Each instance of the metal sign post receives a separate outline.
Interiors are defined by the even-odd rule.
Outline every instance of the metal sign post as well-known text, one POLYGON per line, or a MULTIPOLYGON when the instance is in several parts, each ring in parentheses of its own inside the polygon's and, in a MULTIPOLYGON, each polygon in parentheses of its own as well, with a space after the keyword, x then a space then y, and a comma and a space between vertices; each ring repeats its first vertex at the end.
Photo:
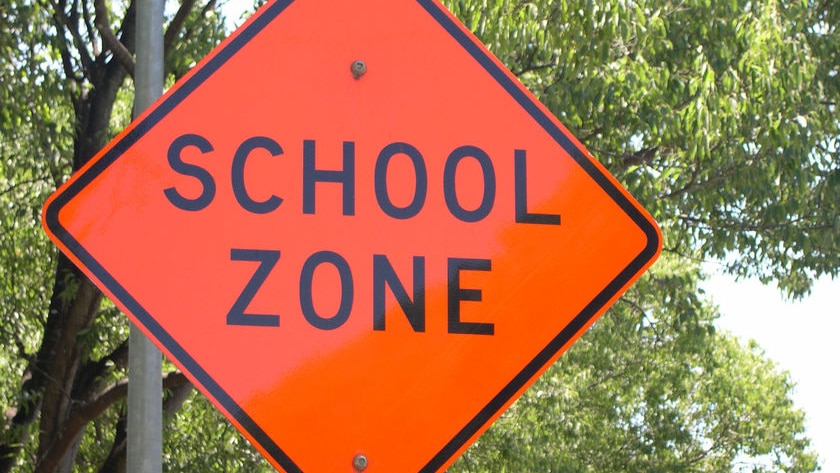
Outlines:
MULTIPOLYGON (((161 366, 162 356, 160 350, 132 323, 130 328, 129 349, 128 424, 127 469, 128 473, 160 473, 162 468, 162 387, 161 366)), ((140 0, 137 7, 136 44, 136 60, 134 76, 135 93, 134 116, 136 117, 161 95, 163 87, 163 0, 140 0)))

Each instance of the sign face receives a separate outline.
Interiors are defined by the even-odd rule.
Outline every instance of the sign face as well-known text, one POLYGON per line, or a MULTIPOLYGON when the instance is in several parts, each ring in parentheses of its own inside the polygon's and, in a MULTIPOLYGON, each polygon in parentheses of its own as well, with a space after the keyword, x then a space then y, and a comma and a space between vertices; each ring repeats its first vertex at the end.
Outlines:
POLYGON ((431 472, 443 470, 591 324, 655 259, 661 246, 657 225, 581 145, 450 13, 433 0, 370 0, 362 3, 325 0, 277 0, 266 5, 52 196, 45 208, 44 223, 52 239, 159 346, 276 467, 289 472, 431 472))

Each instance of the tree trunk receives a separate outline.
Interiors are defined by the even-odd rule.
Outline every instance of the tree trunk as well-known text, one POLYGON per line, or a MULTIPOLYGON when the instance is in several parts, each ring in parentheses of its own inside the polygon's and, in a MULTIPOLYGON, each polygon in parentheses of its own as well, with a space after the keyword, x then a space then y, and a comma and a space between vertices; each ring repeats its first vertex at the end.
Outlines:
MULTIPOLYGON (((99 311, 102 294, 65 256, 59 255, 54 284, 43 337, 39 350, 24 375, 22 402, 11 422, 11 428, 24 433, 40 412, 40 420, 35 471, 47 473, 71 471, 81 430, 68 433, 65 429, 73 411, 89 399, 73 399, 71 393, 95 393, 98 380, 89 376, 79 377, 82 360, 90 359, 89 347, 83 345, 79 334, 90 327, 99 311)), ((113 57, 106 62, 102 53, 84 74, 91 79, 91 87, 76 100, 76 132, 73 162, 74 171, 80 168, 105 145, 111 116, 117 93, 127 77, 126 69, 113 57)), ((0 473, 11 472, 22 444, 10 442, 0 446, 0 473)), ((134 24, 134 7, 132 3, 127 10, 122 29, 121 42, 129 51, 133 50, 134 24)), ((57 12, 55 17, 58 22, 63 16, 57 12)))
MULTIPOLYGON (((22 446, 33 437, 38 441, 34 470, 39 473, 63 473, 72 471, 85 425, 116 402, 125 398, 125 383, 104 387, 106 375, 125 368, 127 361, 127 341, 106 356, 94 361, 82 335, 91 327, 99 313, 102 294, 63 254, 59 254, 51 297, 40 347, 30 360, 22 378, 19 406, 6 412, 9 419, 6 433, 0 440, 0 473, 9 473, 20 460, 22 446), (29 435, 36 420, 38 424, 37 434, 29 435)), ((73 171, 80 169, 107 143, 112 113, 118 92, 133 69, 135 25, 135 1, 131 1, 125 11, 121 26, 113 33, 105 0, 84 0, 78 1, 50 0, 57 40, 54 46, 60 53, 68 90, 74 91, 75 125, 73 171), (102 39, 100 44, 84 45, 85 36, 95 43, 102 39), (96 30, 101 38, 90 37, 96 30)), ((195 0, 182 0, 179 10, 170 23, 165 36, 165 52, 172 50, 195 0)), ((124 422, 117 422, 114 446, 102 471, 121 471, 125 447, 124 422)), ((169 407, 179 406, 189 388, 183 375, 170 373, 165 382, 178 393, 169 407)), ((212 8, 212 0, 204 8, 212 8)))

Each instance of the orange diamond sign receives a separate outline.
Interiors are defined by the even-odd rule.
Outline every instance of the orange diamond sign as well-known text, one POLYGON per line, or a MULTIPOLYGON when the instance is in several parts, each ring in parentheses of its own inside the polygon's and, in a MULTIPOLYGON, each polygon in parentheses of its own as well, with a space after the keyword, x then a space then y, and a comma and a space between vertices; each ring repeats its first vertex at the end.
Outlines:
POLYGON ((368 0, 360 3, 325 0, 277 0, 266 5, 54 194, 45 206, 44 223, 51 238, 190 378, 277 468, 290 472, 436 472, 444 469, 655 261, 660 249, 659 231, 653 220, 554 117, 448 12, 434 0, 368 0))

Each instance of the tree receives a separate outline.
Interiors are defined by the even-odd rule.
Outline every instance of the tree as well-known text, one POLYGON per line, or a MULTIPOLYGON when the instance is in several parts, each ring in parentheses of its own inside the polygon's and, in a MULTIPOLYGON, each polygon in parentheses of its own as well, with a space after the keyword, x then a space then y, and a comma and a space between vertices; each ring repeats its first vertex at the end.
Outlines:
MULTIPOLYGON (((731 272, 776 281, 792 296, 804 294, 814 276, 837 273, 840 266, 840 149, 836 106, 840 90, 840 9, 833 0, 789 4, 773 0, 716 2, 538 0, 527 2, 449 0, 448 7, 477 34, 654 215, 662 226, 666 245, 663 261, 624 297, 455 467, 455 471, 686 470, 738 469, 738 462, 767 463, 767 470, 812 471, 815 463, 802 436, 802 418, 789 403, 790 381, 775 372, 754 347, 740 347, 711 329, 714 311, 697 296, 698 259, 728 257, 731 272), (753 383, 738 383, 750 373, 753 383)), ((97 152, 127 122, 130 112, 134 1, 0 0, 0 92, 3 104, 0 114, 0 256, 3 266, 0 335, 0 394, 6 414, 0 439, 0 471, 119 471, 125 444, 125 375, 127 326, 124 317, 46 241, 38 227, 38 213, 47 194, 97 152)), ((243 439, 224 425, 215 411, 189 391, 185 378, 170 366, 166 375, 167 438, 182 448, 166 447, 167 465, 174 472, 188 465, 219 471, 251 471, 267 467, 253 453, 237 454, 243 439), (213 454, 200 454, 202 445, 212 445, 213 454)), ((167 75, 170 84, 222 38, 222 22, 214 1, 172 3, 166 25, 167 75)))
POLYGON ((592 2, 547 0, 515 4, 504 2, 452 2, 454 10, 522 80, 651 211, 665 230, 666 251, 689 257, 718 258, 737 255, 728 268, 735 274, 776 281, 789 295, 805 294, 814 276, 837 274, 838 262, 838 124, 836 109, 838 89, 837 2, 668 1, 592 2))
POLYGON ((808 452, 808 440, 803 436, 804 415, 793 407, 790 398, 792 385, 786 374, 779 372, 754 343, 742 348, 731 336, 714 330, 715 309, 697 295, 698 268, 681 265, 680 261, 668 256, 640 281, 525 394, 454 466, 452 472, 605 472, 626 471, 663 472, 749 471, 754 472, 807 472, 816 469, 816 456, 808 452), (652 296, 666 297, 667 305, 652 296))
MULTIPOLYGON (((65 257, 55 254, 37 232, 38 211, 48 191, 91 158, 126 121, 129 104, 126 80, 133 72, 134 3, 109 5, 102 1, 4 2, 0 8, 7 26, 2 41, 2 83, 11 85, 4 112, 3 167, 2 172, 4 205, 16 212, 3 215, 3 265, 14 277, 4 278, 4 308, 15 314, 10 324, 4 323, 4 346, 16 351, 8 378, 20 380, 19 389, 4 390, 7 422, 0 448, 0 471, 9 471, 19 459, 25 445, 29 463, 38 471, 70 471, 83 438, 84 427, 125 396, 125 369, 127 350, 125 323, 110 304, 103 302, 101 294, 65 257), (123 17, 118 21, 111 20, 116 11, 123 17)), ((170 69, 178 73, 184 61, 203 56, 222 35, 221 21, 213 13, 213 1, 196 9, 193 1, 185 1, 167 24, 166 51, 181 48, 181 53, 170 69)), ((185 378, 177 372, 166 377, 170 388, 186 386, 185 378)))

